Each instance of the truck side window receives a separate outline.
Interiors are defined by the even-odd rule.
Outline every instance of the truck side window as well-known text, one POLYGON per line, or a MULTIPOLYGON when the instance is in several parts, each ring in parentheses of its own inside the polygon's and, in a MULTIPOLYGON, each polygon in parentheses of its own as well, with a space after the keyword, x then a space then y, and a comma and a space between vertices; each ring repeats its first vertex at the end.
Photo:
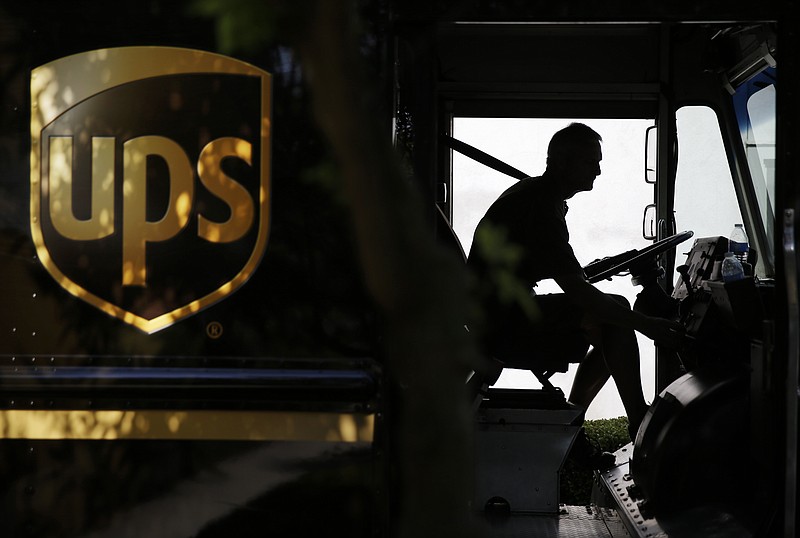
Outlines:
POLYGON ((771 250, 775 234, 774 226, 775 218, 775 172, 776 150, 776 86, 767 82, 774 76, 774 69, 762 74, 737 93, 742 92, 746 98, 746 106, 738 108, 740 130, 746 153, 748 166, 757 202, 757 207, 767 235, 767 247, 761 254, 759 263, 756 267, 756 274, 761 277, 769 277, 774 263, 774 254, 771 250))
POLYGON ((775 85, 769 85, 751 96, 747 103, 747 110, 750 121, 748 128, 742 134, 744 138, 748 161, 750 166, 762 216, 765 222, 770 222, 774 219, 775 167, 775 140, 776 136, 775 127, 775 85))

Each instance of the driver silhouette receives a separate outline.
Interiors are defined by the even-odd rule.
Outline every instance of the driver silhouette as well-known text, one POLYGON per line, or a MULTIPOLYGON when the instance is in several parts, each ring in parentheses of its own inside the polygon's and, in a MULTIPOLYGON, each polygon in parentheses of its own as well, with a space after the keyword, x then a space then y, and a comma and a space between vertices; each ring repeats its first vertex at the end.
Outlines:
MULTIPOLYGON (((570 362, 580 362, 568 400, 586 410, 610 376, 614 380, 629 420, 629 434, 634 438, 647 410, 640 378, 640 355, 634 330, 667 347, 678 347, 683 329, 679 323, 633 311, 625 298, 603 293, 587 281, 570 245, 566 219, 566 201, 579 192, 590 191, 601 172, 602 136, 584 124, 573 123, 553 135, 548 147, 546 171, 541 176, 524 179, 505 191, 491 206, 476 229, 468 264, 474 275, 481 308, 481 319, 475 324, 485 352, 510 366, 528 368, 571 352, 570 362), (537 281, 553 278, 564 293, 535 296, 537 281)), ((586 462, 594 466, 604 465, 602 460, 586 462)))

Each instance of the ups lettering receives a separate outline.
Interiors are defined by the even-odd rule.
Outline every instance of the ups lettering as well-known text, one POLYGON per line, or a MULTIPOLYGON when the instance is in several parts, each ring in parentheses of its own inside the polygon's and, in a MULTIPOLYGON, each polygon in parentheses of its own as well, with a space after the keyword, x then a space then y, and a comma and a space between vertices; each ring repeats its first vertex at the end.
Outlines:
POLYGON ((111 48, 74 54, 34 68, 30 78, 30 231, 39 261, 63 291, 130 326, 151 334, 193 316, 228 298, 248 283, 265 257, 270 230, 271 188, 271 75, 256 66, 210 52, 177 48, 148 46, 111 48))
MULTIPOLYGON (((121 216, 122 252, 121 269, 123 286, 147 286, 147 244, 169 241, 187 226, 193 210, 196 186, 195 171, 202 187, 226 204, 231 216, 222 223, 197 212, 197 237, 212 243, 230 243, 242 238, 253 225, 255 214, 254 201, 245 187, 222 171, 222 160, 229 158, 239 159, 252 167, 252 145, 248 141, 233 137, 224 137, 211 141, 202 150, 195 168, 181 146, 170 138, 149 135, 132 138, 122 144, 123 167, 121 216), (163 214, 156 220, 148 220, 148 187, 147 162, 149 158, 161 158, 168 169, 168 200, 163 214)), ((115 137, 91 137, 90 214, 88 218, 77 218, 73 209, 73 136, 51 136, 49 152, 50 186, 48 211, 55 231, 65 238, 77 241, 90 241, 104 238, 119 232, 115 227, 115 137)))

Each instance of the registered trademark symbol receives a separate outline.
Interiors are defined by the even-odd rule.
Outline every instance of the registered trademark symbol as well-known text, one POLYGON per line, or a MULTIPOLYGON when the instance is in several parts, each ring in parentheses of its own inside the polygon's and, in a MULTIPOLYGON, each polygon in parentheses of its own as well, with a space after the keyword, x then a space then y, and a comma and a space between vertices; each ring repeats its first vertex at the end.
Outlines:
POLYGON ((206 326, 206 330, 207 336, 213 339, 217 339, 221 337, 223 333, 223 327, 221 323, 216 321, 212 321, 206 326))

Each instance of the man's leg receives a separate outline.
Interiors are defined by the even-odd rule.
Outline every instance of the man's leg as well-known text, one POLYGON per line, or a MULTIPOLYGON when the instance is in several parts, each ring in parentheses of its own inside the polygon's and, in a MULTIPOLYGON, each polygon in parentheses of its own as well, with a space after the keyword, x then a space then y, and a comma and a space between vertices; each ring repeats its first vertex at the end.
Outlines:
MULTIPOLYGON (((588 353, 578 367, 569 398, 570 402, 585 409, 589 406, 610 376, 599 342, 588 353)), ((615 455, 603 451, 589 439, 582 427, 574 442, 570 455, 570 459, 580 466, 596 469, 604 470, 609 468, 615 464, 615 455)))
POLYGON ((603 355, 608 370, 616 385, 627 414, 630 426, 629 431, 636 432, 645 416, 648 407, 644 399, 640 370, 640 359, 637 339, 634 331, 614 326, 603 326, 603 355))
MULTIPOLYGON (((570 401, 585 408, 593 401, 610 376, 613 377, 630 423, 629 431, 636 432, 647 410, 647 405, 644 399, 640 373, 640 358, 635 331, 611 325, 598 325, 589 321, 584 326, 584 331, 593 348, 583 361, 579 365, 570 395, 570 401)), ((627 300, 622 297, 614 296, 617 301, 621 302, 629 307, 627 300)))
POLYGON ((583 408, 587 409, 609 378, 610 374, 606 365, 602 352, 599 347, 593 347, 587 354, 583 361, 579 363, 571 389, 569 397, 570 402, 583 408))

